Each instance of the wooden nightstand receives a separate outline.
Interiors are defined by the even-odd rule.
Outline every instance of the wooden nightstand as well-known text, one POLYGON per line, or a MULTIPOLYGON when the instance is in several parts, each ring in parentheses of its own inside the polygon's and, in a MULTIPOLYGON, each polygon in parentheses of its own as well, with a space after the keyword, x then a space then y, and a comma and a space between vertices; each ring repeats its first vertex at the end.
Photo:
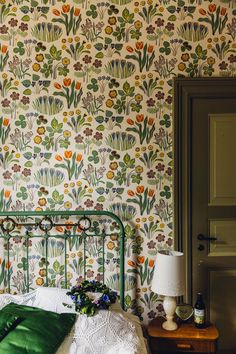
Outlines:
POLYGON ((152 354, 173 353, 195 353, 215 354, 217 349, 217 340, 219 335, 218 331, 214 325, 210 324, 204 329, 197 329, 193 323, 181 323, 177 330, 171 331, 164 330, 161 325, 164 319, 160 317, 158 317, 153 320, 150 323, 147 330, 149 337, 152 354))

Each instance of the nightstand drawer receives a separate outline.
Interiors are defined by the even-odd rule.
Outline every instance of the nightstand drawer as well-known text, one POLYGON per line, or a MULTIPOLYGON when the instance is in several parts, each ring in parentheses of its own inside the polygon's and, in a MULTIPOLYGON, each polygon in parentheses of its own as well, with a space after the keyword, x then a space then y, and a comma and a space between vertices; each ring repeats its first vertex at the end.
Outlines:
POLYGON ((159 318, 154 318, 150 323, 147 330, 149 337, 149 341, 152 354, 172 354, 177 353, 182 354, 187 353, 198 354, 196 353, 212 354, 216 354, 217 345, 217 341, 219 334, 217 328, 213 325, 209 323, 204 329, 197 329, 193 322, 187 323, 181 323, 177 329, 172 331, 168 331, 162 328, 162 324, 165 319, 159 318))
POLYGON ((152 338, 151 341, 151 346, 154 353, 176 353, 180 352, 193 353, 213 353, 216 351, 215 344, 213 341, 200 341, 196 340, 180 339, 156 338, 152 338))

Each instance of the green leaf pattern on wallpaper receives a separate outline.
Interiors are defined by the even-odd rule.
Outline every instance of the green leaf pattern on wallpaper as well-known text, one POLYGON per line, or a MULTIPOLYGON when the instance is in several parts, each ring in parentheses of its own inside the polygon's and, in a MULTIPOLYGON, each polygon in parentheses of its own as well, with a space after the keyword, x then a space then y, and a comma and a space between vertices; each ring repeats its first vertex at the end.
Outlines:
MULTIPOLYGON (((152 318, 162 309, 160 301, 150 288, 157 250, 171 248, 173 244, 172 151, 172 113, 173 79, 176 75, 193 77, 212 76, 236 77, 236 2, 232 0, 203 1, 199 0, 140 0, 109 0, 105 1, 79 0, 0 0, 0 138, 0 210, 63 210, 84 209, 109 210, 119 215, 125 225, 127 241, 126 246, 126 303, 133 308, 137 299, 137 312, 145 320, 152 318)), ((26 288, 24 279, 26 241, 20 241, 16 234, 10 241, 10 254, 18 263, 14 269, 6 260, 6 244, 1 252, 0 285, 2 291, 6 284, 7 268, 10 272, 13 286, 17 292, 26 288)), ((44 242, 40 240, 29 245, 33 253, 30 260, 32 287, 45 284, 44 242)), ((60 259, 64 245, 59 241, 51 241, 50 245, 49 278, 51 285, 63 285, 64 262, 60 259)), ((84 265, 81 241, 72 239, 68 242, 68 277, 73 282, 72 272, 80 272, 84 265)), ((100 277, 101 259, 101 245, 90 240, 87 263, 87 278, 100 277)), ((119 260, 115 239, 110 239, 106 244, 108 269, 118 268, 119 260)), ((116 275, 109 275, 108 283, 116 288, 119 280, 116 275)))

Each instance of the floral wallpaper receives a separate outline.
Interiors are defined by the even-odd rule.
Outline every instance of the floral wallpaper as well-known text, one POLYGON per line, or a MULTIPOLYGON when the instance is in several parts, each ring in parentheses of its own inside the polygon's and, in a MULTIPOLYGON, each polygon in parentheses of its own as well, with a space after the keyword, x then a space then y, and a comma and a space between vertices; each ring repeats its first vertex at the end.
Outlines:
MULTIPOLYGON (((126 296, 127 307, 133 308, 137 299, 137 311, 144 320, 152 319, 163 308, 157 297, 150 288, 155 258, 158 249, 171 248, 173 244, 173 225, 172 174, 173 170, 172 131, 172 112, 173 78, 178 75, 195 77, 204 76, 218 76, 231 77, 236 75, 236 0, 198 0, 109 0, 105 1, 73 0, 0 0, 0 177, 0 210, 64 210, 82 209, 109 210, 119 215, 125 224, 127 241, 126 250, 126 266, 129 290, 137 289, 126 296)), ((24 245, 17 238, 11 240, 11 252, 19 260, 15 283, 23 281, 21 270, 24 266, 21 256, 24 245)), ((32 261, 39 263, 40 270, 32 281, 33 285, 43 285, 45 273, 41 257, 36 255, 32 261)), ((107 263, 118 262, 114 255, 115 243, 111 239, 106 246, 110 256, 107 263)), ((4 285, 5 268, 12 266, 5 261, 2 251, 0 287, 4 285)), ((74 244, 67 258, 75 258, 78 247, 74 244)), ((60 267, 59 261, 52 262, 52 272, 57 272, 60 267)), ((96 272, 89 271, 87 277, 97 276, 96 272)), ((60 249, 61 245, 55 243, 54 248, 60 249)), ((91 264, 97 260, 92 257, 91 264)))

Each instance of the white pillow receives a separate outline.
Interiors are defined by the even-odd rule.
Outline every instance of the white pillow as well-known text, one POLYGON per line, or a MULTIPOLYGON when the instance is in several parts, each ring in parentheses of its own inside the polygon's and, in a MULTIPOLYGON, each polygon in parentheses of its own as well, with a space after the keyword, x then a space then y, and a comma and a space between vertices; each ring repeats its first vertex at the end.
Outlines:
POLYGON ((75 306, 70 296, 69 296, 65 294, 70 290, 66 289, 57 288, 49 287, 40 287, 36 289, 36 295, 34 303, 32 306, 38 307, 42 309, 58 313, 76 313, 75 310, 75 306), (73 307, 69 308, 68 307, 63 305, 63 303, 67 304, 73 307))

